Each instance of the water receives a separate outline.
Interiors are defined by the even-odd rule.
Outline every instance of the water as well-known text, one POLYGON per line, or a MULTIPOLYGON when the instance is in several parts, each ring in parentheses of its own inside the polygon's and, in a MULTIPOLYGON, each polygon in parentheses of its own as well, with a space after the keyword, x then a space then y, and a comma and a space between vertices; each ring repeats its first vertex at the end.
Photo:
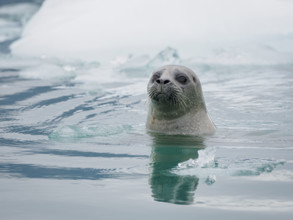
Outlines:
MULTIPOLYGON (((103 219, 176 219, 180 218, 219 219, 293 219, 293 138, 292 134, 293 112, 293 65, 290 61, 292 57, 266 47, 259 46, 249 54, 225 49, 216 51, 215 55, 207 58, 185 59, 181 58, 180 51, 170 47, 160 51, 154 56, 138 55, 119 58, 108 64, 91 61, 74 60, 43 57, 35 58, 14 56, 3 48, 0 59, 0 185, 0 219, 103 219), (210 115, 217 127, 216 135, 206 137, 176 136, 148 133, 145 129, 147 110, 146 84, 153 69, 168 63, 175 63, 185 65, 195 70, 201 80, 205 98, 210 115), (258 52, 265 55, 267 59, 257 60, 254 55, 258 52)), ((7 39, 3 41, 4 48, 9 48, 10 43, 7 39)))

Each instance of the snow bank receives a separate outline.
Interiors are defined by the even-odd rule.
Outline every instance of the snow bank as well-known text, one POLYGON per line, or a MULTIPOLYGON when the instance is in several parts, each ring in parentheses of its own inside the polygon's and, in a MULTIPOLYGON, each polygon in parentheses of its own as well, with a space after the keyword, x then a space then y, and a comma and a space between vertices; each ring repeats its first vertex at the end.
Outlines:
POLYGON ((271 39, 277 36, 288 39, 292 42, 293 24, 293 2, 288 0, 237 0, 208 0, 204 1, 196 0, 125 0, 121 1, 117 0, 47 0, 26 26, 20 39, 11 45, 12 54, 30 56, 50 56, 62 58, 73 58, 104 61, 118 56, 132 54, 148 54, 152 56, 161 50, 169 46, 173 47, 179 50, 182 57, 187 57, 202 53, 209 47, 212 48, 218 45, 231 45, 243 42, 249 43, 251 39, 258 39, 262 44, 265 39, 271 39))

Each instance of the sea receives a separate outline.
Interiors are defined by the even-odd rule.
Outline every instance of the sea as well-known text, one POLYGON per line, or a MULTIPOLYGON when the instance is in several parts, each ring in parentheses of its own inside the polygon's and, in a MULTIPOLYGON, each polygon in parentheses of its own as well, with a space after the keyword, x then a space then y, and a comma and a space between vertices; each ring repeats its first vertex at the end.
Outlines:
POLYGON ((279 219, 293 219, 293 56, 289 53, 282 53, 272 47, 260 45, 245 52, 224 47, 213 51, 213 56, 205 58, 182 58, 179 49, 169 46, 157 51, 154 55, 148 56, 143 53, 117 58, 106 64, 97 61, 43 56, 35 57, 14 55, 10 49, 11 44, 21 38, 22 31, 29 20, 41 7, 43 1, 1 1, 0 8, 0 205, 0 218, 4 220, 29 219, 213 219, 279 219), (166 64, 184 65, 194 70, 200 79, 209 115, 218 129, 214 135, 201 137, 197 136, 171 135, 149 132, 145 127, 148 105, 146 86, 153 69, 166 64), (266 59, 256 59, 260 53, 266 59))

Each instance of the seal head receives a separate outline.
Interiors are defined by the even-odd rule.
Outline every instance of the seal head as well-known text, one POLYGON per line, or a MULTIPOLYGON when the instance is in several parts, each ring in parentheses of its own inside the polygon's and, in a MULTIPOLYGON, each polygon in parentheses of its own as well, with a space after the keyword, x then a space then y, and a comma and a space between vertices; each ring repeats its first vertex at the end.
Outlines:
POLYGON ((154 71, 149 81, 147 88, 149 99, 149 109, 147 123, 147 127, 151 130, 172 134, 200 134, 211 133, 216 129, 208 116, 207 111, 202 92, 200 81, 194 72, 187 67, 176 65, 169 65, 161 67, 154 71))

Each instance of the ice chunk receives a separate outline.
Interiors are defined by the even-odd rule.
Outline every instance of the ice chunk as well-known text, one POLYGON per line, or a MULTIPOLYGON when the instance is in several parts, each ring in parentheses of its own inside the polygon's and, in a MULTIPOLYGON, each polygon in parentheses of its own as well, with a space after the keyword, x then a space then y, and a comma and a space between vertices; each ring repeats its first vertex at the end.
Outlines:
POLYGON ((15 42, 11 47, 13 54, 22 55, 39 56, 44 55, 62 58, 75 58, 101 61, 105 60, 109 61, 118 56, 132 54, 147 54, 152 56, 163 47, 171 46, 179 50, 183 58, 197 55, 216 45, 223 45, 237 42, 243 44, 244 40, 264 35, 272 35, 276 36, 293 32, 292 22, 293 18, 293 4, 289 1, 261 0, 257 1, 250 0, 244 1, 225 0, 221 1, 177 0, 145 1, 123 0, 125 1, 103 0, 98 1, 94 0, 75 1, 67 0, 46 0, 40 9, 25 27, 21 39, 15 42))
POLYGON ((179 64, 180 62, 179 56, 177 50, 173 48, 169 47, 166 48, 166 49, 162 51, 156 56, 148 63, 148 66, 152 67, 157 68, 164 65, 173 64, 179 64))

